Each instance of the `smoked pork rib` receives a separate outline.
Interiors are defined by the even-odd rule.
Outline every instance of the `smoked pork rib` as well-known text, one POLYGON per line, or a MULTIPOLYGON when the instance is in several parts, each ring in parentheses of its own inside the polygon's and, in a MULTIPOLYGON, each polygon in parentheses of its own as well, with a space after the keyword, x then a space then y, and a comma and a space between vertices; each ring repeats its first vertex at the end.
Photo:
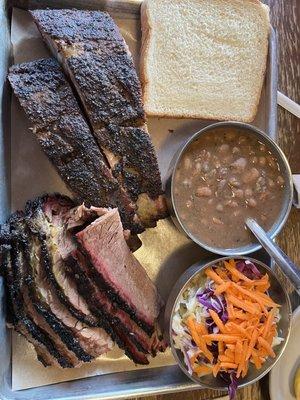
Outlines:
POLYGON ((135 70, 130 52, 115 23, 107 13, 96 11, 68 10, 36 10, 31 13, 44 39, 52 51, 60 61, 71 80, 81 101, 100 147, 107 159, 114 175, 136 205, 136 211, 144 227, 154 226, 157 220, 166 216, 166 208, 162 190, 161 180, 156 157, 145 123, 145 116, 142 103, 141 86, 135 70))
POLYGON ((129 197, 119 185, 118 181, 113 176, 83 116, 69 84, 56 60, 52 59, 44 59, 11 67, 8 78, 13 89, 33 126, 33 131, 42 148, 53 164, 64 181, 81 202, 98 206, 118 206, 125 229, 129 229, 133 232, 141 231, 142 228, 135 213, 133 205, 129 197))

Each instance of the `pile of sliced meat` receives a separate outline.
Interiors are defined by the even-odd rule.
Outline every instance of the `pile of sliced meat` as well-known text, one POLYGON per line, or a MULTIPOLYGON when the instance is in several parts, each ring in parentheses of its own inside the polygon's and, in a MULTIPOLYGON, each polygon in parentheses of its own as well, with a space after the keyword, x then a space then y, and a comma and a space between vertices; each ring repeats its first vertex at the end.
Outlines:
POLYGON ((95 11, 67 10, 36 10, 31 13, 44 39, 63 67, 64 73, 56 59, 46 59, 14 66, 10 70, 9 79, 14 91, 32 124, 35 136, 65 182, 80 202, 101 207, 118 207, 124 228, 130 229, 132 233, 141 233, 146 227, 154 226, 157 220, 166 216, 166 210, 156 156, 145 122, 145 116, 141 99, 141 87, 127 46, 112 18, 106 13, 95 11))
POLYGON ((164 344, 161 340, 157 322, 162 303, 156 289, 143 268, 131 252, 126 242, 127 232, 123 230, 118 209, 76 207, 69 198, 59 195, 47 195, 26 204, 25 212, 15 212, 1 228, 0 241, 1 272, 4 278, 7 296, 7 312, 9 324, 33 344, 39 360, 46 366, 75 367, 90 361, 111 349, 115 342, 136 364, 148 364, 148 356, 164 350, 164 344))

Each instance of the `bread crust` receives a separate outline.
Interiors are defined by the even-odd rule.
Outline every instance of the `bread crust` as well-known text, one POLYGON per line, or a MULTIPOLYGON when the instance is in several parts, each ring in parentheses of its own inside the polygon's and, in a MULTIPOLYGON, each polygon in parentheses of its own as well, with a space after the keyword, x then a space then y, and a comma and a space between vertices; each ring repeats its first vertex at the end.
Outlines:
MULTIPOLYGON (((144 0, 141 6, 141 21, 142 39, 140 65, 140 73, 143 95, 143 100, 145 111, 148 116, 155 116, 163 118, 173 118, 180 119, 187 118, 196 119, 233 121, 252 122, 257 114, 266 71, 268 50, 268 40, 264 41, 262 52, 262 57, 264 60, 264 68, 259 77, 259 85, 257 85, 254 97, 255 97, 255 101, 250 109, 247 117, 222 114, 215 115, 207 113, 193 113, 191 112, 181 113, 163 110, 158 108, 154 109, 148 105, 148 100, 150 96, 148 83, 150 79, 148 71, 147 61, 150 56, 150 44, 153 27, 148 7, 151 0, 144 0)), ((236 3, 251 3, 261 8, 265 14, 265 22, 268 24, 267 29, 270 34, 269 8, 266 4, 262 4, 260 0, 235 0, 236 3)))

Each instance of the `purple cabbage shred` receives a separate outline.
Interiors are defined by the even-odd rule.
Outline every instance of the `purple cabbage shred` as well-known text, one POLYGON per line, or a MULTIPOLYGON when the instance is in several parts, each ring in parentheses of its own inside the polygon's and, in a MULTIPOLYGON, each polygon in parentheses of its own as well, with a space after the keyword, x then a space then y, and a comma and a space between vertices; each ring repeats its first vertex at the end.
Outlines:
POLYGON ((260 279, 262 276, 261 272, 260 272, 255 264, 248 260, 241 260, 236 263, 236 268, 246 276, 250 279, 260 279))

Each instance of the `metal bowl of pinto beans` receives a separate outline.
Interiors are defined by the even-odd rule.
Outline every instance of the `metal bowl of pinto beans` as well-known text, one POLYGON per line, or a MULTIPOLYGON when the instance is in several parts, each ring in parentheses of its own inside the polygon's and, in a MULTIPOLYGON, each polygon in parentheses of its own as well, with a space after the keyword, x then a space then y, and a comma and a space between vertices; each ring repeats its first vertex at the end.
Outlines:
POLYGON ((166 185, 167 201, 171 216, 176 226, 196 243, 207 250, 218 254, 230 256, 235 254, 244 255, 259 250, 261 246, 252 234, 246 227, 245 222, 246 218, 253 218, 262 226, 270 237, 274 238, 281 230, 289 214, 292 204, 293 185, 291 171, 285 155, 276 143, 264 133, 255 127, 247 124, 236 122, 220 122, 208 126, 194 134, 185 144, 171 162, 169 178, 166 185))

